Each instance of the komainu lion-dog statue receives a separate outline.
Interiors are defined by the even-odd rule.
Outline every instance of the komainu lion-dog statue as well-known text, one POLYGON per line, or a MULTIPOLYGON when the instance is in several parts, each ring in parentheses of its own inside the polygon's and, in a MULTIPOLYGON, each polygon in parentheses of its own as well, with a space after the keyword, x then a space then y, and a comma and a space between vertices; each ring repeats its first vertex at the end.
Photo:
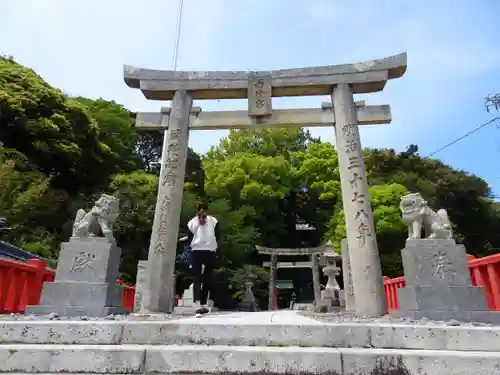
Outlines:
POLYGON ((119 200, 113 196, 105 194, 102 194, 98 200, 95 203, 92 209, 87 212, 81 208, 77 211, 73 227, 73 232, 72 237, 84 238, 89 237, 98 237, 103 236, 108 239, 111 243, 115 243, 115 239, 113 233, 113 226, 119 215, 119 200))
POLYGON ((411 193, 401 198, 400 206, 403 222, 408 226, 408 239, 421 239, 422 229, 423 227, 426 237, 423 238, 436 239, 451 239, 453 234, 451 224, 448 217, 447 211, 444 209, 440 209, 436 212, 433 211, 422 197, 420 193, 411 193))

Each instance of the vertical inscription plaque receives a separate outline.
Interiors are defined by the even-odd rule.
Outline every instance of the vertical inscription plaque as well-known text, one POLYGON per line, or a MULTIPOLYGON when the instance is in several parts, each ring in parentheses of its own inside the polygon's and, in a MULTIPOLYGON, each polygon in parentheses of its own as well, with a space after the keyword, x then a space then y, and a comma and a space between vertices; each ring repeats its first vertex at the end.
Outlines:
POLYGON ((252 117, 267 116, 272 114, 272 83, 271 76, 265 75, 259 75, 251 72, 248 79, 248 115, 252 117))

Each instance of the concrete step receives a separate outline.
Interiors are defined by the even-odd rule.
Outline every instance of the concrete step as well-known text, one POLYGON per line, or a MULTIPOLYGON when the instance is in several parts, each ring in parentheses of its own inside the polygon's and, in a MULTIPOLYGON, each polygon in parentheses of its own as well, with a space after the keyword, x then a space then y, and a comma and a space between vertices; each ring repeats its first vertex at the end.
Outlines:
POLYGON ((95 345, 139 344, 148 345, 218 345, 241 346, 289 346, 343 348, 376 348, 446 350, 500 352, 500 327, 451 326, 435 324, 423 325, 375 323, 326 323, 317 321, 294 324, 289 322, 281 323, 274 322, 256 323, 227 319, 223 322, 218 320, 188 318, 168 321, 163 320, 141 321, 59 321, 55 320, 37 321, 22 320, 16 321, 0 321, 0 344, 72 344, 95 345))
POLYGON ((419 350, 346 348, 318 348, 290 347, 174 345, 165 346, 136 345, 0 345, 0 373, 93 374, 232 374, 254 374, 375 375, 491 375, 500 373, 500 352, 478 352, 419 350))

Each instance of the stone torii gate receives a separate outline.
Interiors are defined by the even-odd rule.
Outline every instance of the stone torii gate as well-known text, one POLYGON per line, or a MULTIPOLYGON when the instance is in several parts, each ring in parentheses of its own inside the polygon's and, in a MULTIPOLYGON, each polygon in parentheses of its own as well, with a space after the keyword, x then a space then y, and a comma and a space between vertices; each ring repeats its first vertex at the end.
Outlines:
POLYGON ((124 66, 124 78, 127 85, 132 88, 140 89, 146 98, 152 100, 172 100, 172 108, 162 108, 161 113, 139 113, 136 122, 138 128, 164 130, 164 138, 158 194, 148 257, 148 269, 147 298, 143 307, 150 312, 172 312, 173 306, 175 257, 184 183, 189 133, 189 129, 228 129, 232 128, 298 126, 334 126, 337 146, 348 242, 351 253, 353 284, 356 294, 356 313, 367 316, 381 316, 387 312, 380 262, 376 240, 358 126, 362 124, 385 124, 391 121, 390 106, 366 106, 362 103, 355 104, 353 95, 381 91, 388 80, 403 76, 407 66, 407 57, 404 53, 383 59, 351 64, 260 72, 189 72, 142 69, 129 66, 124 66), (319 109, 272 110, 272 97, 330 95, 332 102, 319 109), (248 111, 201 112, 200 108, 192 107, 193 99, 237 99, 248 98, 248 111))
POLYGON ((323 253, 326 248, 325 246, 310 248, 272 248, 260 246, 255 246, 259 254, 271 255, 271 260, 269 263, 270 270, 269 285, 269 295, 268 310, 275 310, 276 288, 276 276, 278 265, 278 256, 291 256, 306 255, 310 256, 311 262, 293 262, 298 263, 303 267, 308 267, 312 268, 314 297, 315 301, 320 300, 320 275, 318 255, 323 253))

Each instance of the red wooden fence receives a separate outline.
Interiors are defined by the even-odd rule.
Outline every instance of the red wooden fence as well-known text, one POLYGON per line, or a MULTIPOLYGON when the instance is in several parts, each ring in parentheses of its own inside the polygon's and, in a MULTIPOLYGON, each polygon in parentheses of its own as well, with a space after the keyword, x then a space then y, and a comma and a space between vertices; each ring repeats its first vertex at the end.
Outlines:
MULTIPOLYGON (((483 286, 485 290, 487 300, 490 311, 500 311, 500 254, 493 255, 477 259, 473 256, 468 254, 468 263, 473 286, 483 286)), ((397 290, 399 288, 405 287, 405 277, 392 278, 384 277, 384 285, 387 298, 388 306, 389 311, 399 310, 399 304, 397 290)))

